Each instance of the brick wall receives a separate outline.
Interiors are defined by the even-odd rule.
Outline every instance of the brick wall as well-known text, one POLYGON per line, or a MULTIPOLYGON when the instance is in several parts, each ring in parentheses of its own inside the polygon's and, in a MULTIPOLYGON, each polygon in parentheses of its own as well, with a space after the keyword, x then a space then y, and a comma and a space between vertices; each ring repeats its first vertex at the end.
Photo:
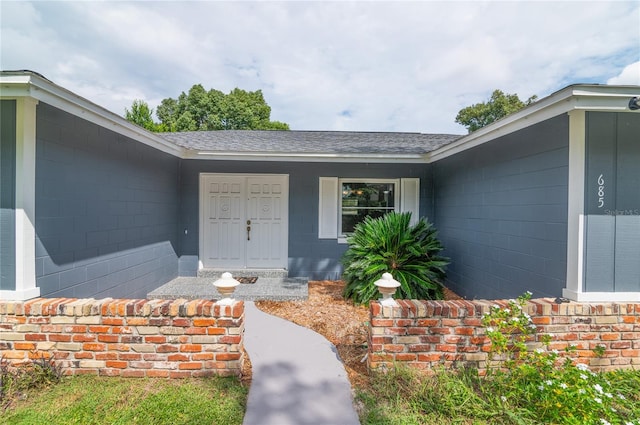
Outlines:
MULTIPOLYGON (((398 300, 399 307, 382 307, 378 302, 372 302, 370 308, 368 364, 371 369, 391 368, 398 362, 420 369, 429 369, 441 366, 450 367, 457 363, 478 367, 482 373, 486 367, 490 344, 481 321, 483 314, 489 312, 491 305, 507 306, 508 302, 503 300, 497 301, 432 301, 398 300)), ((578 348, 571 354, 578 362, 585 363, 599 370, 640 367, 640 303, 568 303, 556 304, 552 298, 530 300, 526 308, 537 328, 536 338, 528 344, 531 350, 541 346, 539 339, 541 334, 550 334, 552 338, 550 349, 562 350, 571 344, 578 348), (598 346, 605 347, 604 355, 597 357, 593 350, 598 346)))
POLYGON ((17 364, 36 358, 53 358, 66 375, 85 374, 131 377, 165 377, 174 378, 216 375, 224 376, 240 374, 243 361, 244 302, 239 301, 230 306, 220 306, 209 300, 164 300, 41 298, 22 302, 0 301, 0 355, 5 360, 17 364))

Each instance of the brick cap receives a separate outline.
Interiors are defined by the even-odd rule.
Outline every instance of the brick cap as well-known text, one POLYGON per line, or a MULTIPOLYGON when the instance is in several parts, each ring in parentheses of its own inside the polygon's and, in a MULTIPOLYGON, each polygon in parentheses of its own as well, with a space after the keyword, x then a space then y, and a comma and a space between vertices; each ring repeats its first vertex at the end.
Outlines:
MULTIPOLYGON (((371 317, 380 318, 412 318, 438 316, 454 318, 480 316, 489 312, 492 306, 506 307, 511 300, 506 299, 494 300, 487 300, 483 299, 473 300, 404 300, 397 300, 398 306, 383 306, 377 301, 372 301, 369 306, 371 317)), ((604 302, 600 303, 580 302, 556 303, 556 298, 538 298, 529 300, 525 308, 531 314, 539 314, 561 316, 573 315, 578 312, 588 315, 607 315, 630 314, 634 312, 640 312, 640 303, 604 302)))
POLYGON ((135 316, 156 316, 183 317, 202 316, 219 317, 224 316, 237 318, 242 316, 244 312, 244 301, 235 300, 231 305, 216 305, 216 301, 203 299, 191 300, 182 299, 174 300, 152 299, 116 299, 110 298, 96 299, 90 298, 86 299, 70 298, 44 298, 40 297, 25 301, 0 301, 0 314, 10 314, 20 316, 49 316, 66 315, 93 316, 97 315, 126 317, 135 316))

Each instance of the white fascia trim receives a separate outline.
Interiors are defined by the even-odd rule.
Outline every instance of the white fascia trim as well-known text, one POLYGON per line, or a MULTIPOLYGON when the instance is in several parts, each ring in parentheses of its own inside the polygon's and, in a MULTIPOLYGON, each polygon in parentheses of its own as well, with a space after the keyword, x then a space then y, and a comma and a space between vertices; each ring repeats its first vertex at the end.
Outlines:
POLYGON ((47 80, 32 74, 27 75, 0 75, 0 97, 5 98, 31 97, 86 120, 164 152, 182 158, 184 149, 169 142, 159 136, 131 123, 122 117, 99 106, 82 97, 75 94, 47 80))
POLYGON ((358 162, 381 163, 426 163, 425 155, 419 154, 346 154, 324 153, 284 153, 262 152, 233 152, 191 151, 183 159, 231 160, 238 161, 275 161, 298 162, 340 162, 353 163, 358 162))
POLYGON ((618 86, 578 85, 568 87, 536 102, 531 105, 492 124, 478 130, 452 143, 427 154, 426 157, 429 163, 445 158, 546 120, 573 110, 620 112, 629 112, 628 103, 631 97, 640 96, 640 86, 618 86))
POLYGON ((568 289, 563 289, 563 297, 579 302, 640 302, 640 292, 578 292, 568 289))

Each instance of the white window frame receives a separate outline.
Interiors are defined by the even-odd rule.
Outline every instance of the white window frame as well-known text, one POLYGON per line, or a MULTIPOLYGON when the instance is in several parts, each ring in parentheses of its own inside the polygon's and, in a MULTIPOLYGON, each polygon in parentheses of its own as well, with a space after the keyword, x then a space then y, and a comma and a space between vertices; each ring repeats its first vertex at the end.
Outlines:
POLYGON ((400 211, 400 179, 390 179, 368 178, 339 178, 338 181, 338 226, 337 230, 338 234, 338 240, 346 242, 347 234, 342 233, 343 202, 342 189, 344 183, 384 184, 394 184, 394 204, 393 211, 398 212, 400 211))
POLYGON ((346 243, 347 235, 341 234, 342 228, 342 182, 367 183, 391 183, 395 185, 394 192, 394 212, 412 212, 411 224, 415 224, 420 218, 419 210, 420 198, 420 178, 368 178, 356 177, 352 178, 344 177, 319 177, 318 239, 333 239, 340 243, 346 243))

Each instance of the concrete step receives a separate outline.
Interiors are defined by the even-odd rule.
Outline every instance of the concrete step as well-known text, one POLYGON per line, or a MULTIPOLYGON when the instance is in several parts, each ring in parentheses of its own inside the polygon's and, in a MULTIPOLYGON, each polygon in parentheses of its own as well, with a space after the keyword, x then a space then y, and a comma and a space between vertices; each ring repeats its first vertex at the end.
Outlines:
POLYGON ((208 268, 199 270, 197 274, 198 277, 218 278, 225 272, 229 272, 235 277, 253 277, 276 278, 288 278, 288 271, 285 269, 214 269, 208 268))

